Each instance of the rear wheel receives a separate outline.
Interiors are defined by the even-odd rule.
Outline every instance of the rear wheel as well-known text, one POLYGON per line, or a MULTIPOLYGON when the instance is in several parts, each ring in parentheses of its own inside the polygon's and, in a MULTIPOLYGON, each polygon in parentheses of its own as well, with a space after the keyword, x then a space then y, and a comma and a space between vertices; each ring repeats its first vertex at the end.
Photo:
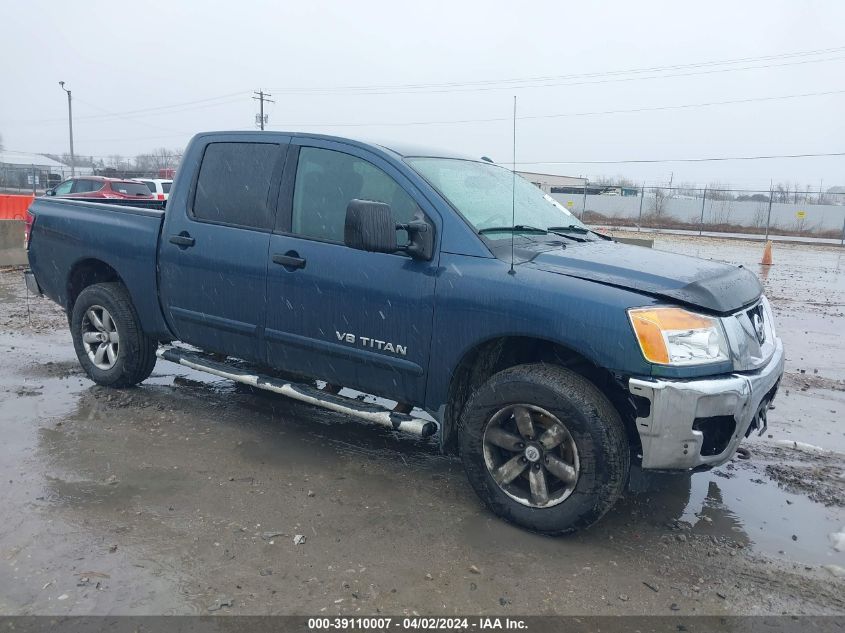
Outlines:
POLYGON ((623 425, 618 413, 604 395, 584 377, 561 367, 537 364, 513 367, 496 374, 477 390, 466 405, 461 420, 460 440, 462 460, 471 484, 479 496, 494 513, 523 527, 549 534, 562 534, 589 526, 606 513, 622 493, 628 476, 630 455, 623 425))
POLYGON ((93 381, 103 386, 124 387, 140 383, 150 375, 155 365, 157 342, 143 333, 127 290, 120 282, 110 282, 89 286, 78 296, 71 313, 70 326, 76 353, 82 367, 93 381))

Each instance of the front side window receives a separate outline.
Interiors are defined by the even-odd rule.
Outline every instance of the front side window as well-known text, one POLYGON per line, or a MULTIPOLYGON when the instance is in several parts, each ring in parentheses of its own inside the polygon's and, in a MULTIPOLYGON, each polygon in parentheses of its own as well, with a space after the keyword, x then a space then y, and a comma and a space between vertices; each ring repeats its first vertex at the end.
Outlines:
MULTIPOLYGON (((294 189, 292 227, 293 233, 307 237, 343 243, 346 211, 349 202, 354 199, 368 200, 389 204, 398 223, 408 223, 418 210, 418 206, 408 193, 391 177, 380 169, 364 159, 337 151, 302 146, 300 152, 294 189)), ((397 237, 400 245, 405 237, 405 232, 398 232, 397 237)))
POLYGON ((530 182, 518 176, 514 177, 513 172, 493 164, 468 160, 444 158, 408 158, 407 162, 424 178, 447 199, 450 204, 478 231, 494 229, 484 235, 491 239, 510 239, 511 231, 496 232, 495 229, 521 225, 543 229, 554 227, 585 226, 565 208, 530 182))
POLYGON ((205 151, 199 173, 193 205, 193 214, 196 219, 253 228, 270 229, 274 222, 275 206, 270 204, 269 196, 272 177, 281 153, 278 144, 256 143, 223 142, 209 144, 205 151))
POLYGON ((54 192, 55 195, 66 195, 70 193, 72 188, 75 181, 73 180, 68 180, 61 183, 55 187, 54 192))

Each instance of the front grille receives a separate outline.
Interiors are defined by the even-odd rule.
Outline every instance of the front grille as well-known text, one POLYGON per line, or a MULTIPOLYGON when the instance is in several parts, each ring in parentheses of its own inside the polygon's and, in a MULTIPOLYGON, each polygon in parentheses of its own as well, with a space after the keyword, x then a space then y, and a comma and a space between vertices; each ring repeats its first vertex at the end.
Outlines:
POLYGON ((766 333, 765 312, 762 302, 745 312, 748 318, 758 342, 761 346, 766 340, 766 333))

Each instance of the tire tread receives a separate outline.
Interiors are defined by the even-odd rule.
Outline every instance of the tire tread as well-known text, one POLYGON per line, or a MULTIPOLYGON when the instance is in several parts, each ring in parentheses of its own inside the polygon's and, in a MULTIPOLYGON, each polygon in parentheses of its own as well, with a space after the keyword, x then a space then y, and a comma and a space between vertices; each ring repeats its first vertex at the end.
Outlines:
POLYGON ((97 384, 114 387, 128 387, 138 384, 150 376, 156 363, 157 341, 143 332, 129 293, 125 286, 119 282, 106 282, 89 286, 82 291, 74 304, 71 319, 71 331, 78 358, 89 377, 97 384), (118 360, 119 372, 98 370, 89 360, 82 345, 80 330, 82 315, 89 306, 96 303, 111 303, 108 308, 116 322, 120 335, 122 361, 118 360))
MULTIPOLYGON (((624 491, 630 467, 630 451, 626 433, 619 413, 605 395, 589 380, 576 372, 556 365, 538 363, 513 366, 494 375, 469 398, 459 421, 462 457, 467 475, 474 489, 489 508, 507 520, 532 530, 552 535, 560 535, 583 529, 598 521, 614 504, 624 491), (474 452, 477 444, 468 439, 482 432, 480 428, 466 429, 466 425, 483 426, 487 420, 480 420, 475 409, 490 401, 491 395, 514 383, 532 385, 559 398, 565 398, 589 421, 593 433, 597 434, 603 472, 593 473, 600 481, 584 511, 567 523, 554 525, 544 514, 554 509, 530 509, 506 498, 504 493, 494 487, 483 463, 483 455, 465 455, 465 449, 474 452)), ((577 489, 572 496, 557 507, 566 506, 575 495, 580 494, 577 489)))

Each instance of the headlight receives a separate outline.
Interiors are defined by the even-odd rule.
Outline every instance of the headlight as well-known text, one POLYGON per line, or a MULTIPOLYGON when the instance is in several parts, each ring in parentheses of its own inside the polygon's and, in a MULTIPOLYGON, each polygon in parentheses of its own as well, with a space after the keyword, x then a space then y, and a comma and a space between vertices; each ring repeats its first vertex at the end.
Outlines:
POLYGON ((720 319, 700 314, 676 307, 633 308, 628 311, 631 322, 644 357, 651 363, 666 365, 696 365, 729 360, 727 341, 720 319))

